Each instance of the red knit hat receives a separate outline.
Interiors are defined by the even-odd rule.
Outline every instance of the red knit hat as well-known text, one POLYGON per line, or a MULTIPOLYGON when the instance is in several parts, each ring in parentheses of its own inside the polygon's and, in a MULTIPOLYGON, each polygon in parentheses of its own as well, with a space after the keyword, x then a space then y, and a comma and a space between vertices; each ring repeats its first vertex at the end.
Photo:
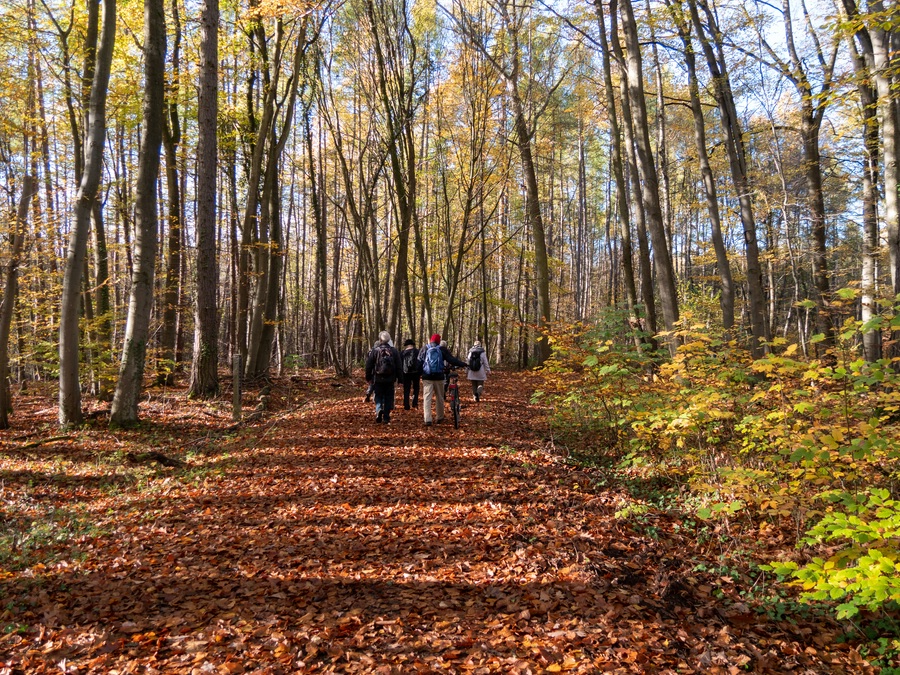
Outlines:
POLYGON ((436 333, 431 336, 430 341, 433 343, 437 343, 439 344, 441 340, 441 335, 438 333, 436 333))

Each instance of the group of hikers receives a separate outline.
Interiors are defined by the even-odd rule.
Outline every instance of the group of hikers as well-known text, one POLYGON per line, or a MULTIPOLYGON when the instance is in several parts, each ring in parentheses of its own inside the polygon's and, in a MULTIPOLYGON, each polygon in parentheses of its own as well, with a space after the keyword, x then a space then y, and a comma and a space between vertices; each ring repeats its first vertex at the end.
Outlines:
POLYGON ((389 423, 395 400, 395 386, 398 381, 403 382, 403 397, 404 409, 418 409, 420 382, 422 383, 425 427, 442 423, 444 418, 445 381, 451 367, 467 368, 467 379, 472 383, 472 396, 476 402, 480 402, 484 389, 484 384, 491 371, 485 349, 480 341, 475 341, 468 353, 466 361, 461 360, 452 355, 439 333, 432 334, 429 343, 418 350, 414 340, 408 338, 404 343, 402 352, 393 345, 391 335, 383 330, 366 358, 365 375, 369 387, 365 399, 368 403, 373 396, 375 401, 376 423, 389 423), (434 401, 435 413, 431 412, 434 401))

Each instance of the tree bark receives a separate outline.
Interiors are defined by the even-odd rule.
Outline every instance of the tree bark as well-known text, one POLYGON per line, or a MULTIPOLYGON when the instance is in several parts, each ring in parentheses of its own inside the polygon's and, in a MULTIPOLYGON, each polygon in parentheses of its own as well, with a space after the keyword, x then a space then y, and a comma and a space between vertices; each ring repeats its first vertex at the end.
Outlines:
POLYGON ((216 290, 218 285, 216 242, 217 126, 217 97, 219 0, 203 0, 200 21, 201 28, 198 107, 197 186, 197 265, 195 337, 189 394, 198 397, 212 397, 218 393, 218 331, 216 290))
POLYGON ((716 258, 721 287, 720 300, 724 330, 729 334, 734 325, 734 308, 735 298, 732 274, 722 231, 716 184, 709 159, 707 146, 705 122, 700 99, 695 57, 689 19, 685 19, 680 7, 667 0, 667 4, 674 19, 684 48, 685 63, 687 68, 690 103, 694 124, 695 140, 703 183, 711 229, 711 236, 716 258))
POLYGON ((136 424, 138 420, 138 401, 142 386, 151 312, 153 304, 154 278, 158 244, 158 217, 156 191, 159 174, 160 156, 164 126, 166 31, 163 0, 144 0, 144 63, 145 85, 143 108, 143 131, 140 150, 136 190, 135 246, 128 314, 125 331, 123 352, 117 384, 111 408, 110 421, 112 425, 125 426, 136 424))
MULTIPOLYGON (((642 61, 635 20, 630 1, 621 4, 627 59, 627 81, 635 132, 635 144, 642 189, 642 198, 653 248, 653 258, 656 268, 657 283, 663 316, 667 331, 676 331, 679 316, 678 300, 673 268, 660 203, 658 178, 651 146, 643 83, 642 61)), ((678 341, 673 336, 667 341, 673 354, 678 341)))
POLYGON ((862 179, 862 209, 863 225, 861 273, 861 321, 863 325, 863 350, 865 359, 869 362, 874 362, 882 358, 882 331, 869 324, 877 315, 876 299, 877 265, 879 252, 878 193, 879 171, 879 132, 877 114, 877 95, 873 86, 871 74, 852 36, 849 41, 860 102, 860 112, 863 122, 864 165, 862 179))
POLYGON ((163 128, 163 141, 165 152, 165 167, 167 198, 167 215, 168 229, 165 278, 163 284, 163 298, 162 321, 160 336, 160 357, 157 367, 157 382, 171 386, 174 382, 174 374, 177 364, 175 349, 180 307, 179 299, 182 259, 182 223, 181 219, 182 201, 179 179, 178 151, 181 140, 181 130, 178 107, 180 64, 181 24, 177 0, 171 1, 174 37, 172 53, 172 79, 168 87, 166 109, 167 113, 163 128))
POLYGON ((31 200, 36 190, 36 182, 32 176, 26 174, 23 179, 22 191, 14 224, 2 302, 0 306, 0 430, 9 428, 9 416, 12 406, 9 378, 9 341, 13 316, 18 293, 18 268, 25 237, 25 225, 31 200))
POLYGON ((623 271, 625 279, 626 300, 631 311, 636 312, 637 296, 633 264, 630 214, 628 202, 628 188, 624 174, 621 144, 621 136, 612 78, 610 53, 603 10, 603 0, 595 0, 595 7, 600 28, 599 32, 604 80, 604 89, 606 97, 609 126, 611 156, 610 163, 616 185, 616 196, 622 244, 623 271))
POLYGON ((92 209, 96 200, 102 169, 102 162, 106 133, 106 103, 115 36, 116 0, 106 0, 103 4, 103 25, 91 89, 88 119, 85 166, 75 202, 75 220, 69 242, 61 301, 60 338, 59 353, 60 359, 59 423, 64 427, 82 422, 78 351, 79 347, 79 295, 85 261, 92 209))
POLYGON ((765 354, 764 342, 770 337, 765 319, 765 298, 753 206, 742 131, 735 104, 728 72, 722 52, 722 38, 713 14, 704 0, 688 0, 692 22, 702 45, 720 113, 733 184, 739 204, 740 217, 743 229, 747 270, 748 310, 751 331, 750 350, 755 359, 765 354), (698 6, 703 8, 710 27, 708 36, 699 15, 698 6))

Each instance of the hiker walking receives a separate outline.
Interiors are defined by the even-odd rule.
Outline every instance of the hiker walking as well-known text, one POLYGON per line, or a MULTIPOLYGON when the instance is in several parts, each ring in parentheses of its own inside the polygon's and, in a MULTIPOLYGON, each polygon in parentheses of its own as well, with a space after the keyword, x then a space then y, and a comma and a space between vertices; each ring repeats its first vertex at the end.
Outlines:
POLYGON ((390 414, 394 407, 394 398, 395 384, 401 372, 401 362, 399 353, 392 344, 390 334, 386 331, 382 331, 379 335, 379 340, 368 355, 365 366, 366 380, 371 383, 375 399, 376 423, 390 423, 390 414))
POLYGON ((467 356, 467 369, 468 367, 467 379, 471 381, 474 399, 477 403, 483 394, 484 388, 484 384, 491 371, 485 351, 480 341, 475 341, 467 356))
POLYGON ((446 347, 441 345, 441 335, 437 333, 432 335, 429 343, 423 347, 419 354, 419 361, 422 367, 424 418, 425 426, 432 426, 432 399, 435 403, 434 423, 439 424, 444 420, 444 383, 445 363, 462 368, 466 368, 466 363, 453 356, 446 347))
POLYGON ((418 408, 419 395, 421 375, 421 365, 419 361, 419 351, 415 345, 415 341, 411 339, 407 339, 404 343, 404 348, 401 353, 403 392, 403 402, 405 411, 411 408, 418 408))

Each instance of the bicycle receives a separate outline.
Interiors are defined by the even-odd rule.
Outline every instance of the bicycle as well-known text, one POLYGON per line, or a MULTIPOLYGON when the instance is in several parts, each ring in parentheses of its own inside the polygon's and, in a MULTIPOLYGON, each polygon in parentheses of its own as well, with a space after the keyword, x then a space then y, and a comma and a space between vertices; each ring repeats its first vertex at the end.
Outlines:
POLYGON ((460 412, 461 408, 458 383, 458 375, 455 368, 452 367, 448 369, 446 378, 447 382, 447 388, 446 395, 452 412, 454 428, 458 429, 460 421, 460 412))

